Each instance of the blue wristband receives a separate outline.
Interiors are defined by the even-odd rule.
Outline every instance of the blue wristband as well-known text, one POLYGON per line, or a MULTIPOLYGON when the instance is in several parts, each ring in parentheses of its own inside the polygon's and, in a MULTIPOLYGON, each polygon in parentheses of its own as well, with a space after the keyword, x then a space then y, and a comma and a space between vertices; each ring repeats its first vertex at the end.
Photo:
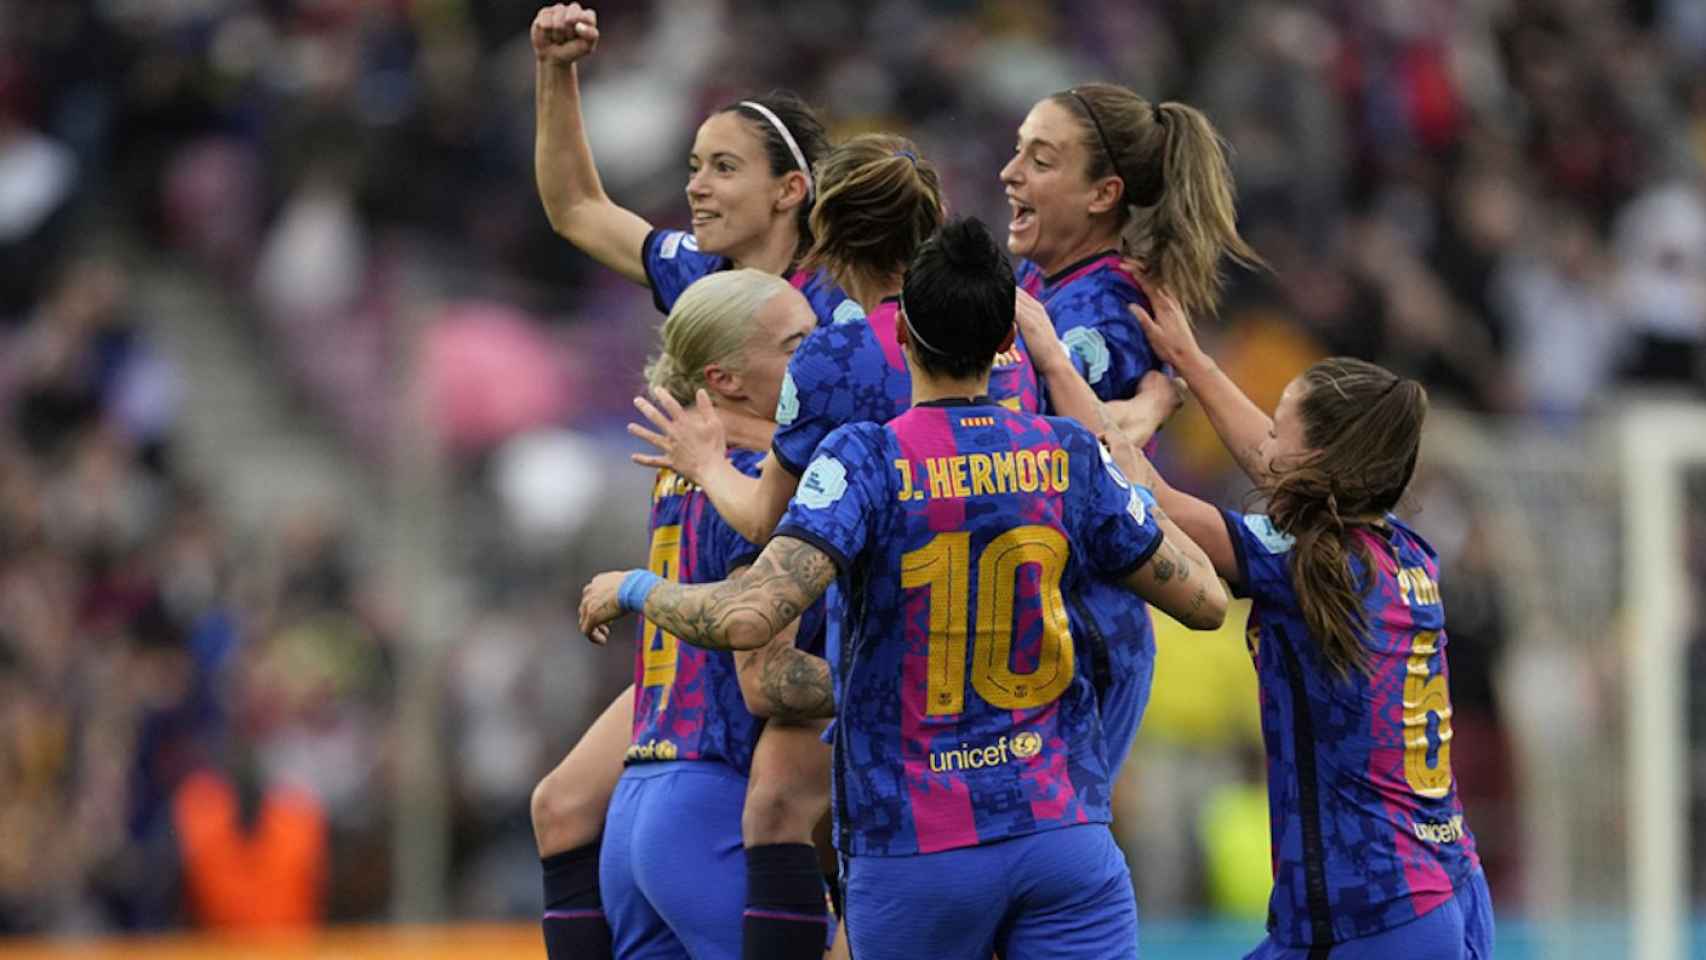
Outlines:
POLYGON ((628 573, 620 584, 617 597, 619 606, 626 612, 643 613, 645 600, 658 585, 664 582, 663 578, 646 570, 637 569, 628 573))

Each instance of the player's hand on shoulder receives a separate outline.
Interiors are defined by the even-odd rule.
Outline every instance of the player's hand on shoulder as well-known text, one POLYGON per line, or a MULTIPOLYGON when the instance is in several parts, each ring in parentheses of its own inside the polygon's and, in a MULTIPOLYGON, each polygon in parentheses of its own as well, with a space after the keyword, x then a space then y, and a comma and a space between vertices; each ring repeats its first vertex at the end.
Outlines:
POLYGON ((1016 289, 1015 317, 1020 335, 1031 358, 1032 364, 1044 375, 1071 367, 1071 358, 1056 331, 1044 305, 1024 289, 1016 289))
POLYGON ((1127 307, 1138 322, 1157 358, 1177 368, 1184 367, 1201 357, 1202 353, 1187 315, 1176 299, 1166 291, 1157 287, 1149 287, 1147 291, 1153 308, 1153 314, 1134 303, 1127 307))
POLYGON ((585 586, 579 605, 578 616, 580 629, 594 644, 605 645, 609 636, 609 623, 619 618, 622 612, 618 599, 618 592, 625 574, 622 570, 599 574, 585 586))
POLYGON ((664 389, 653 387, 651 401, 637 396, 634 402, 637 409, 657 430, 651 430, 639 424, 628 424, 628 433, 656 447, 657 454, 634 453, 631 460, 644 466, 670 469, 694 483, 703 484, 705 476, 726 457, 726 434, 723 422, 705 390, 699 389, 693 407, 683 407, 664 389))
POLYGON ((551 5, 543 8, 537 14, 531 28, 531 40, 537 59, 566 67, 595 51, 599 38, 596 11, 577 3, 551 5))

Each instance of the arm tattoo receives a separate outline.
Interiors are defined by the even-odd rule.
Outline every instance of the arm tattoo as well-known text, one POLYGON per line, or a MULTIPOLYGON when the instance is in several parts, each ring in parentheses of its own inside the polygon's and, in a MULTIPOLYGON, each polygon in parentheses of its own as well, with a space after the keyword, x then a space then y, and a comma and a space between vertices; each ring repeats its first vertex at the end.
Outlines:
POLYGON ((1169 555, 1173 551, 1165 544, 1163 549, 1154 556, 1153 563, 1153 576, 1157 583, 1164 583, 1171 579, 1175 570, 1175 563, 1169 555))
POLYGON ((822 658, 801 651, 791 645, 777 642, 762 657, 760 685, 765 697, 769 700, 773 719, 791 722, 833 717, 835 713, 834 695, 827 662, 822 658))
POLYGON ((1189 605, 1184 618, 1187 621, 1194 619, 1199 612, 1206 601, 1206 584, 1198 587, 1189 605))
POLYGON ((646 603, 645 616, 651 622, 691 644, 709 649, 752 649, 763 645, 821 595, 836 574, 834 562, 818 548, 796 538, 776 537, 747 571, 721 583, 690 585, 666 582, 653 590, 646 603))

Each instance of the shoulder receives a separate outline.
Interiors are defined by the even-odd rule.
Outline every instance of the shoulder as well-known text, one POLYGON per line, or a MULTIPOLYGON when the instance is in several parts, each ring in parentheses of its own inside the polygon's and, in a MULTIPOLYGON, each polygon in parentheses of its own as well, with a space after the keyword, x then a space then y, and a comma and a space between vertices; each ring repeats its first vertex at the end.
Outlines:
POLYGON ((1412 527, 1391 513, 1385 517, 1385 522, 1402 538, 1408 541, 1430 560, 1438 562, 1438 553, 1427 540, 1412 527))
POLYGON ((874 468, 882 453, 884 427, 871 423, 854 423, 835 428, 821 443, 801 477, 794 498, 806 506, 821 510, 839 500, 850 487, 865 487, 886 474, 874 468))
POLYGON ((1235 527, 1235 533, 1248 546, 1256 548, 1268 556, 1281 556, 1289 554, 1295 544, 1295 537, 1279 529, 1268 515, 1259 513, 1241 514, 1231 511, 1224 511, 1229 524, 1235 527))

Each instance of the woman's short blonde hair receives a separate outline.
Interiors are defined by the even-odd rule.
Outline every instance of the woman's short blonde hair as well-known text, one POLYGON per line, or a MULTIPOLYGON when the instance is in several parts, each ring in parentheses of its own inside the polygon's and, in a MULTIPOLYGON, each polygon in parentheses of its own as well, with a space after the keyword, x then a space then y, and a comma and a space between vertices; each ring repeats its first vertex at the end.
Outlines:
POLYGON ((691 405, 699 389, 706 387, 705 368, 714 363, 737 372, 742 369, 745 349, 755 333, 753 318, 769 299, 792 288, 788 282, 775 275, 752 269, 719 270, 696 281, 680 295, 661 328, 662 352, 649 361, 644 371, 648 385, 665 389, 679 402, 691 405))

